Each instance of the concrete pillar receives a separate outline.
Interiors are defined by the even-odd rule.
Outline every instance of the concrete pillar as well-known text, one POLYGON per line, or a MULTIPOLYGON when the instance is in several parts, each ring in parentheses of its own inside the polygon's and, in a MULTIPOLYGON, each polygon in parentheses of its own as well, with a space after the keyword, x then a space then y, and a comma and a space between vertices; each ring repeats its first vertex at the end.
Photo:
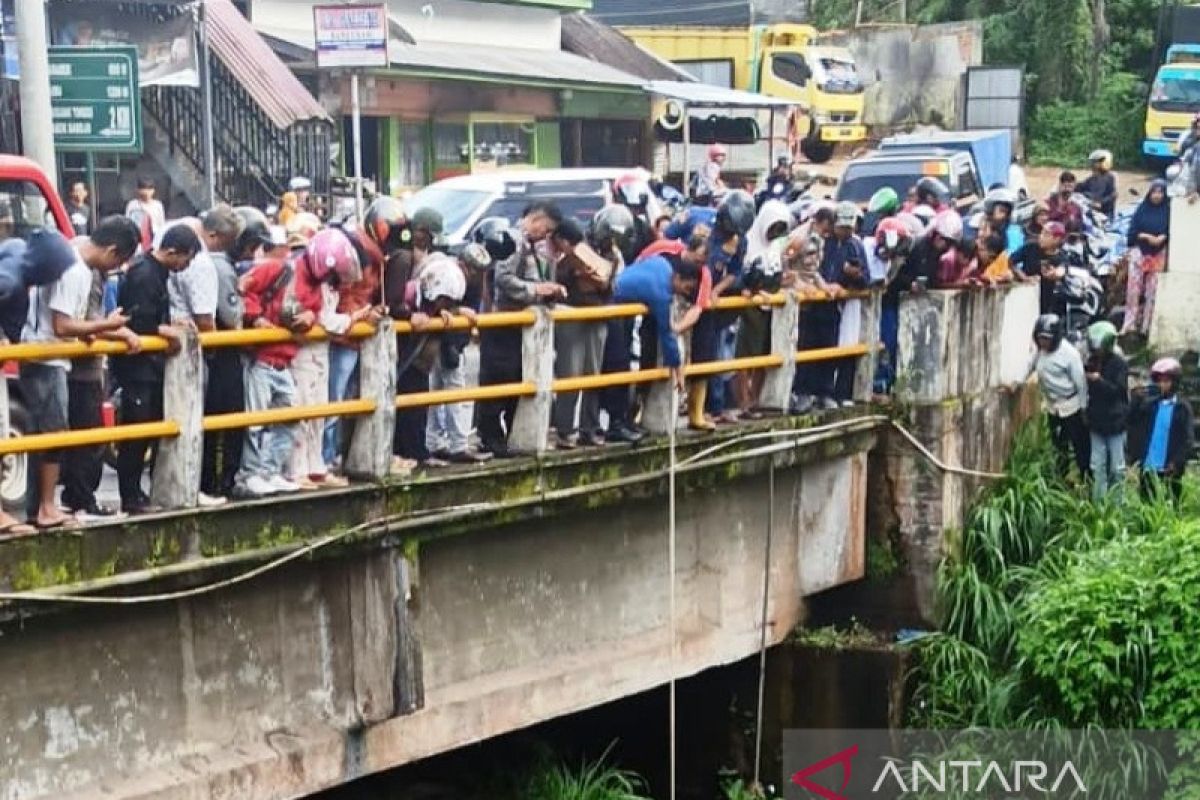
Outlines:
POLYGON ((509 445, 513 450, 540 454, 548 451, 551 407, 553 400, 552 386, 554 378, 554 323, 547 307, 538 306, 533 309, 536 316, 535 324, 523 329, 522 344, 522 381, 536 385, 536 392, 533 396, 520 399, 509 438, 509 445))
POLYGON ((874 380, 879 358, 880 330, 882 299, 882 292, 872 292, 870 296, 860 301, 858 306, 861 317, 859 343, 867 347, 867 353, 858 358, 853 391, 853 399, 857 402, 869 402, 873 396, 874 380))
POLYGON ((1155 309, 1151 324, 1149 343, 1151 350, 1157 354, 1179 354, 1195 349, 1196 340, 1195 333, 1200 322, 1200 305, 1194 301, 1200 294, 1200 257, 1194 254, 1200 253, 1200 203, 1192 204, 1185 198, 1172 198, 1170 241, 1168 252, 1167 271, 1159 275, 1155 309))
POLYGON ((796 368, 795 357, 798 341, 799 304, 793 293, 787 292, 785 306, 773 308, 771 319, 771 354, 782 357, 783 365, 767 372, 760 397, 760 406, 786 413, 789 407, 796 368))
POLYGON ((344 470, 350 476, 379 481, 389 474, 392 458, 396 414, 397 348, 396 334, 386 319, 373 336, 362 341, 359 362, 360 398, 375 400, 376 412, 356 420, 344 470))
POLYGON ((152 503, 167 509, 190 508, 197 506, 203 456, 204 364, 198 336, 195 330, 189 327, 181 330, 181 348, 178 354, 166 359, 163 403, 164 419, 176 421, 180 428, 179 437, 163 440, 160 444, 154 467, 151 495, 152 503))
POLYGON ((43 170, 52 186, 58 185, 54 142, 48 59, 48 43, 45 0, 18 0, 15 4, 15 22, 18 33, 16 38, 21 77, 19 88, 21 112, 22 140, 25 155, 37 163, 43 170))

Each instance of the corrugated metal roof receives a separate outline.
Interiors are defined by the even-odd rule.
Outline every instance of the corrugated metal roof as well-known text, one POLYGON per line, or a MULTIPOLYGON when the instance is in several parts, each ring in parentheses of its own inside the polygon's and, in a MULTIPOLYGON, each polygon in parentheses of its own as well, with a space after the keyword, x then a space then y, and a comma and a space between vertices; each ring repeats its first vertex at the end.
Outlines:
POLYGON ((796 101, 733 89, 726 88, 695 82, 690 83, 674 81, 650 81, 645 87, 648 92, 667 98, 679 100, 694 108, 781 108, 799 105, 796 101))
POLYGON ((231 70, 254 100, 278 127, 285 129, 299 122, 315 119, 329 121, 329 117, 323 108, 239 11, 230 0, 205 0, 205 22, 210 48, 223 63, 231 70))
POLYGON ((635 88, 641 88, 644 80, 619 69, 559 50, 523 49, 511 46, 491 47, 464 45, 417 44, 413 45, 392 42, 389 47, 391 67, 401 69, 485 75, 572 85, 587 84, 635 88))
POLYGON ((623 70, 646 80, 692 80, 688 74, 639 46, 619 31, 595 19, 580 13, 564 15, 561 20, 561 39, 563 49, 584 58, 623 70))
POLYGON ((676 25, 691 26, 745 26, 751 23, 751 0, 650 0, 594 0, 591 15, 610 25, 641 26, 676 25))

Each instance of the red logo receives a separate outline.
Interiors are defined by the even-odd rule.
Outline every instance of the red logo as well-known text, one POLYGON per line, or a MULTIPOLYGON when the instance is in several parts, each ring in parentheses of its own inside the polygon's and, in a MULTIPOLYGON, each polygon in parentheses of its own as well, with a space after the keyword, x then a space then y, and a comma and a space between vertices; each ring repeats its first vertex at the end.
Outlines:
POLYGON ((812 764, 794 774, 791 778, 791 782, 827 800, 848 800, 845 796, 809 780, 810 777, 840 763, 842 767, 842 785, 838 792, 844 792, 850 781, 852 772, 851 760, 858 752, 858 746, 854 745, 823 760, 812 764))

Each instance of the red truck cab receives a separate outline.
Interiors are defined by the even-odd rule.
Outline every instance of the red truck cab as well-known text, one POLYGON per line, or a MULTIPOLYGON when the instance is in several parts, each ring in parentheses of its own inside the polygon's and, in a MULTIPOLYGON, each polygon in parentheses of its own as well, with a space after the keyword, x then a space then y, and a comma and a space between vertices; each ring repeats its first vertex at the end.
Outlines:
MULTIPOLYGON (((14 237, 25 238, 35 229, 52 227, 70 239, 76 235, 63 202, 43 170, 34 162, 24 157, 0 153, 0 242, 14 237)), ((24 454, 13 454, 4 457, 0 466, 0 500, 6 508, 20 508, 24 501, 28 460, 24 454)), ((19 436, 25 430, 26 417, 16 376, 17 371, 15 362, 6 362, 3 366, 8 388, 9 436, 19 436)))

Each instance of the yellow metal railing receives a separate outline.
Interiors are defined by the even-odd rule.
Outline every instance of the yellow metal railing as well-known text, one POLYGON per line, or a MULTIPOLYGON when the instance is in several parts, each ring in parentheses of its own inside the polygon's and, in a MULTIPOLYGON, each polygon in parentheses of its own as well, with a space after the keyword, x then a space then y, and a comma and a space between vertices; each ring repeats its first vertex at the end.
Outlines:
MULTIPOLYGON (((34 452, 152 438, 173 438, 181 433, 176 421, 164 421, 28 435, 0 441, 0 455, 34 452)), ((202 422, 204 431, 222 431, 332 417, 366 415, 378 410, 375 400, 359 399, 320 404, 206 416, 202 422)), ((259 346, 292 342, 300 343, 326 341, 332 338, 366 339, 375 334, 375 327, 362 322, 336 338, 319 327, 299 335, 275 327, 203 332, 197 336, 202 349, 259 346)), ((122 355, 130 353, 124 342, 97 340, 0 345, 0 362, 122 355)), ((421 392, 396 396, 396 409, 418 408, 453 403, 530 397, 537 393, 537 386, 529 381, 488 386, 421 392)), ((638 385, 669 379, 670 371, 662 367, 553 380, 551 388, 556 393, 638 385)), ((538 318, 533 310, 479 314, 473 322, 459 315, 448 322, 435 317, 419 332, 469 331, 531 326, 538 318)), ((604 306, 553 308, 548 316, 557 323, 597 322, 633 317, 649 313, 641 303, 604 306)), ((686 377, 705 377, 735 371, 778 368, 783 365, 784 357, 776 354, 686 365, 686 377)), ((721 297, 712 304, 715 310, 738 310, 761 307, 780 307, 787 302, 783 292, 765 295, 721 297)), ((863 356, 870 350, 865 344, 796 352, 796 365, 863 356)), ((812 293, 796 298, 800 304, 869 297, 869 292, 848 292, 834 297, 812 293)), ((167 352, 169 342, 158 336, 141 336, 141 353, 167 352)), ((391 325, 398 334, 414 333, 411 322, 397 321, 391 325)))

